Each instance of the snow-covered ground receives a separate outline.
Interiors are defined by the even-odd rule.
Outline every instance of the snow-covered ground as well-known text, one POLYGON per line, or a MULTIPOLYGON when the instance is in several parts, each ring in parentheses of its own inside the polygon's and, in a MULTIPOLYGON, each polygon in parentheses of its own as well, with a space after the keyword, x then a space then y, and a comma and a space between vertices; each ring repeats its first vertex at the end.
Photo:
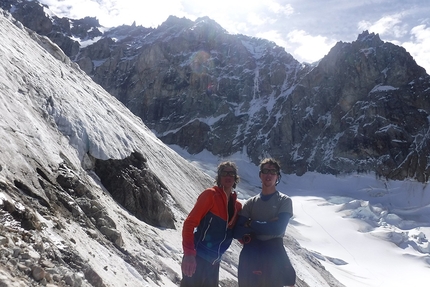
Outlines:
MULTIPOLYGON (((278 190, 291 196, 293 200, 294 215, 287 229, 287 233, 291 234, 303 247, 311 251, 334 277, 348 287, 422 286, 423 282, 430 282, 430 247, 429 243, 430 233, 430 188, 426 185, 410 181, 389 181, 377 178, 372 174, 364 174, 341 176, 324 175, 313 173, 307 173, 303 176, 283 175, 278 190)), ((231 160, 237 163, 241 180, 238 186, 239 197, 243 200, 259 192, 260 184, 258 174, 258 167, 249 163, 248 159, 239 154, 222 160, 231 160)), ((206 152, 195 155, 191 155, 177 147, 173 146, 176 151, 207 173, 212 174, 220 160, 206 152)))

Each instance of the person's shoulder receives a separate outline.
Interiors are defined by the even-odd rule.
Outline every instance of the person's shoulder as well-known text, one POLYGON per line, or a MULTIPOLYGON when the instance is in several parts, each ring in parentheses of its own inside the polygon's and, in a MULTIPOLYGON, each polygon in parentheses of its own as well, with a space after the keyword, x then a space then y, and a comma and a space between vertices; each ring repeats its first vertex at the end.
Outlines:
POLYGON ((292 217, 293 213, 293 204, 292 200, 289 196, 278 191, 278 197, 277 201, 282 211, 280 212, 286 212, 291 214, 292 217))
POLYGON ((243 205, 240 201, 236 200, 235 203, 235 207, 239 210, 241 210, 243 207, 243 205))
POLYGON ((214 187, 207 188, 202 192, 201 193, 199 196, 199 197, 212 196, 218 192, 216 189, 216 186, 212 186, 214 187))
POLYGON ((208 188, 204 190, 201 194, 202 195, 216 197, 224 196, 225 194, 225 193, 222 188, 217 186, 213 186, 213 187, 208 188))
POLYGON ((211 186, 213 187, 206 188, 204 192, 217 192, 220 188, 216 186, 211 186))
POLYGON ((287 195, 279 191, 276 193, 278 193, 278 197, 283 200, 292 200, 290 199, 292 198, 287 195))
POLYGON ((260 198, 260 193, 257 194, 252 196, 247 199, 246 201, 255 201, 260 198))
POLYGON ((250 197, 245 201, 243 205, 245 206, 246 205, 252 205, 260 199, 260 194, 256 194, 256 195, 250 197))

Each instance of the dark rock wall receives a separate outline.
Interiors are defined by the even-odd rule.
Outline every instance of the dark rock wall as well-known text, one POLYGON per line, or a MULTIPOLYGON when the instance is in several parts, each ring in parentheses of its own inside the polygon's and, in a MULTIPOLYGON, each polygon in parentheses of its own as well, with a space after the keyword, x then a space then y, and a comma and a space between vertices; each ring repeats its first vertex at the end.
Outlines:
POLYGON ((167 204, 167 189, 162 183, 146 166, 146 161, 140 153, 132 153, 129 157, 122 160, 95 160, 95 166, 94 170, 101 180, 103 185, 117 202, 139 219, 151 225, 159 227, 175 228, 173 214, 167 204))
MULTIPOLYGON (((412 178, 427 182, 428 150, 429 77, 404 48, 382 41, 379 36, 365 31, 352 43, 338 42, 316 66, 300 64, 282 48, 271 42, 242 35, 231 35, 207 16, 193 21, 172 16, 156 29, 137 26, 120 26, 101 34, 98 20, 89 17, 79 20, 49 18, 35 2, 19 2, 13 15, 28 27, 49 36, 96 82, 123 103, 166 143, 179 145, 193 154, 205 149, 216 155, 223 156, 244 151, 256 165, 262 157, 271 156, 281 161, 284 172, 302 174, 308 171, 337 174, 347 172, 375 172, 381 176, 397 179, 412 178), (97 42, 82 48, 71 36, 86 40, 102 36, 97 42)), ((10 9, 12 1, 3 1, 2 6, 10 9)))

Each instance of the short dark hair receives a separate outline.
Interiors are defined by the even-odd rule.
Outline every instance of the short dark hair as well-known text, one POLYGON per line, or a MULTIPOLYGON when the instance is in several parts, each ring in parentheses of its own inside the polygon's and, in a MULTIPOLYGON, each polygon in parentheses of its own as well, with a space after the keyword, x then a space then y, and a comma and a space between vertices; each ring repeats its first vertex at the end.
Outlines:
POLYGON ((235 163, 231 161, 224 161, 219 164, 217 170, 217 175, 215 179, 217 186, 221 187, 221 173, 226 167, 230 167, 233 168, 236 173, 235 178, 235 182, 233 186, 233 188, 236 188, 236 186, 239 182, 240 181, 240 177, 238 175, 238 169, 235 163))
POLYGON ((272 158, 266 158, 261 161, 259 166, 260 170, 260 173, 262 170, 264 165, 268 164, 273 165, 276 169, 279 176, 280 173, 280 168, 281 170, 280 164, 276 159, 272 158))
POLYGON ((260 163, 259 168, 260 170, 259 173, 260 176, 263 169, 263 166, 267 164, 273 165, 276 168, 278 177, 276 182, 276 186, 280 181, 281 180, 281 176, 280 169, 281 169, 280 164, 276 159, 272 158, 264 158, 260 163))

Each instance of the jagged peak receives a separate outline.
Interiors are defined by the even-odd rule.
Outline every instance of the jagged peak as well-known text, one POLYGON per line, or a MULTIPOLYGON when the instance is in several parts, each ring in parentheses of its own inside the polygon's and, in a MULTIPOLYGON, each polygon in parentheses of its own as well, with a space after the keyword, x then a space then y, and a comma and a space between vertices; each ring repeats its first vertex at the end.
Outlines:
POLYGON ((361 33, 361 34, 358 35, 357 42, 371 42, 375 43, 376 42, 381 42, 382 44, 382 41, 379 36, 379 34, 371 33, 370 34, 368 30, 366 30, 361 33))
POLYGON ((160 31, 169 31, 177 33, 177 32, 182 31, 184 32, 189 30, 193 30, 196 32, 201 31, 199 32, 205 33, 209 30, 213 32, 216 31, 217 34, 227 33, 227 31, 218 24, 218 23, 206 16, 197 18, 195 21, 190 20, 184 17, 179 19, 177 16, 169 16, 168 19, 159 26, 160 31))
POLYGON ((190 20, 184 17, 180 18, 176 16, 170 15, 159 27, 173 26, 176 25, 192 25, 193 22, 190 20))
POLYGON ((197 18, 194 22, 196 27, 197 26, 204 25, 209 25, 217 29, 217 30, 221 30, 224 32, 226 32, 226 30, 220 25, 215 21, 207 16, 203 16, 205 17, 201 17, 197 18))
MULTIPOLYGON (((69 19, 69 21, 70 21, 76 25, 85 25, 89 27, 101 27, 101 26, 97 17, 86 16, 86 17, 79 19, 69 19)), ((67 17, 66 19, 68 19, 67 17)))

